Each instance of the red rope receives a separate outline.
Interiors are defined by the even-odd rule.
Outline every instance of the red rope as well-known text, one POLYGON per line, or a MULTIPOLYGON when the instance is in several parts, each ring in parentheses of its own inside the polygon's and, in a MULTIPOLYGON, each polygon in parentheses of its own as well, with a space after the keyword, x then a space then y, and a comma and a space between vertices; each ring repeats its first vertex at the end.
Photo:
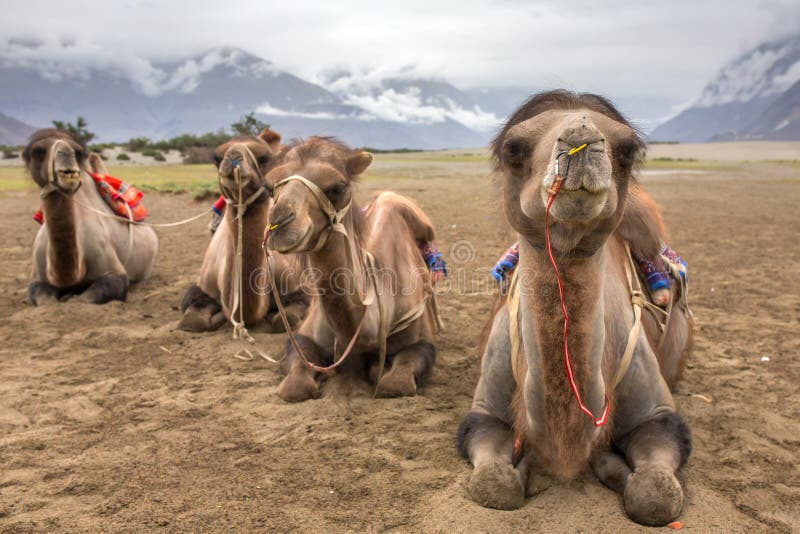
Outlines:
POLYGON ((545 221, 545 244, 548 257, 555 273, 559 289, 560 302, 564 318, 563 344, 564 350, 564 365, 570 387, 581 411, 586 415, 591 418, 595 426, 604 426, 607 422, 610 408, 610 404, 606 395, 605 400, 605 407, 600 418, 595 418, 592 412, 586 407, 582 401, 574 375, 568 344, 569 319, 565 303, 564 286, 552 252, 548 222, 550 209, 556 196, 560 190, 563 183, 562 177, 558 174, 554 176, 553 183, 548 191, 550 195, 546 204, 545 221))

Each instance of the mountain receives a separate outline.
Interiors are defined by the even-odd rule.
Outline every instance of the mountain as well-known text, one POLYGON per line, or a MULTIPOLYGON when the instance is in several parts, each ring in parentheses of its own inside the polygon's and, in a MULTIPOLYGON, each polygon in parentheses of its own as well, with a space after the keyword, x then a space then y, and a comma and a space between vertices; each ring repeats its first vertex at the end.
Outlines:
MULTIPOLYGON (((430 149, 485 146, 502 123, 533 91, 519 88, 478 88, 463 90, 442 79, 422 78, 413 74, 413 67, 396 72, 381 69, 328 72, 307 80, 284 71, 264 59, 234 47, 218 47, 179 61, 153 62, 128 53, 119 53, 100 47, 81 50, 67 44, 15 38, 0 43, 0 110, 32 124, 50 125, 53 120, 74 121, 77 116, 85 117, 98 142, 125 141, 133 137, 166 138, 185 133, 200 133, 224 128, 252 111, 287 138, 332 134, 357 147, 430 149)), ((672 104, 641 97, 619 100, 620 108, 646 131, 653 122, 645 115, 663 116, 672 104)))
POLYGON ((338 136, 355 146, 433 148, 481 146, 490 138, 488 131, 501 120, 493 114, 483 112, 471 98, 447 83, 424 80, 386 80, 385 85, 358 92, 344 92, 342 78, 329 89, 278 69, 269 62, 232 46, 216 48, 194 57, 170 63, 110 62, 99 66, 41 59, 35 53, 36 43, 16 42, 0 48, 0 111, 11 112, 31 123, 49 125, 52 120, 73 120, 78 116, 84 116, 100 141, 121 141, 140 136, 158 139, 189 132, 199 133, 226 127, 244 115, 253 111, 287 138, 317 134, 338 136))
POLYGON ((0 113, 0 145, 12 146, 23 145, 27 142, 27 138, 37 129, 22 122, 6 115, 0 113))
POLYGON ((698 98, 684 111, 657 127, 650 135, 651 139, 662 141, 701 142, 713 140, 775 139, 788 140, 799 139, 800 121, 798 104, 800 75, 800 34, 772 42, 764 43, 740 56, 724 66, 714 80, 707 84, 698 98))

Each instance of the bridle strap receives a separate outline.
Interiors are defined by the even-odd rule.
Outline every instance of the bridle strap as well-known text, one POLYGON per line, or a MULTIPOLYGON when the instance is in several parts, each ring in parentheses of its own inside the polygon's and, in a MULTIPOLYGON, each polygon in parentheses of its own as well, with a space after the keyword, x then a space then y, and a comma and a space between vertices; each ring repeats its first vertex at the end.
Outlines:
POLYGON ((359 254, 358 264, 365 276, 368 284, 365 294, 361 293, 359 285, 355 279, 355 270, 356 262, 353 249, 357 245, 345 226, 344 219, 350 211, 352 204, 352 197, 343 208, 337 210, 319 186, 301 175, 293 175, 279 181, 273 188, 273 199, 277 202, 280 189, 287 184, 294 181, 300 183, 308 189, 317 200, 321 210, 325 213, 329 220, 329 226, 324 230, 325 234, 320 236, 317 242, 311 251, 315 252, 321 249, 327 242, 332 232, 341 233, 345 239, 345 253, 347 264, 347 271, 353 274, 354 278, 353 282, 355 290, 352 295, 355 303, 366 306, 372 303, 374 299, 374 287, 369 287, 370 278, 366 271, 364 258, 368 253, 359 254))

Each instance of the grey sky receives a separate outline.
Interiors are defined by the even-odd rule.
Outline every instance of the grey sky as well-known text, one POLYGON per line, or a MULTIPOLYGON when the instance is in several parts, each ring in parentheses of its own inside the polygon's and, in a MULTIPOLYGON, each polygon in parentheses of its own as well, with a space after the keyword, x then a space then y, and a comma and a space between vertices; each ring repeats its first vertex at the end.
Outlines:
POLYGON ((392 3, 371 1, 275 2, 261 0, 166 2, 147 1, 59 2, 3 0, 4 17, 0 21, 0 46, 10 38, 43 39, 56 48, 67 42, 84 57, 116 55, 127 58, 176 59, 219 45, 240 46, 308 79, 329 68, 379 68, 391 72, 411 65, 413 74, 442 77, 464 88, 479 86, 520 86, 533 89, 557 86, 622 95, 646 95, 681 103, 697 95, 705 83, 714 76, 722 63, 757 43, 800 29, 800 4, 797 0, 701 1, 663 1, 593 0, 556 1, 406 0, 392 3))

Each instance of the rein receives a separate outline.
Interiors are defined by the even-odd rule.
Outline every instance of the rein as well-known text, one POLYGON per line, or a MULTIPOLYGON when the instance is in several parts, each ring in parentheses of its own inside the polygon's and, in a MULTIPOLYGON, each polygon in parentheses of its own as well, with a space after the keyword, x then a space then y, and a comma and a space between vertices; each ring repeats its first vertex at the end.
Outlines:
MULTIPOLYGON (((232 339, 255 344, 255 339, 251 336, 245 325, 243 304, 244 300, 244 286, 242 282, 243 270, 243 217, 248 207, 267 191, 263 185, 247 198, 243 198, 243 186, 251 180, 242 181, 241 170, 241 161, 232 159, 234 180, 237 185, 237 197, 236 202, 225 195, 226 204, 236 209, 236 214, 234 219, 237 223, 237 237, 234 260, 233 292, 233 300, 230 320, 233 326, 232 339), (239 314, 238 321, 236 317, 237 310, 239 314)), ((243 144, 238 144, 233 147, 242 149, 246 157, 250 157, 255 170, 259 169, 257 160, 247 146, 243 144)), ((245 345, 234 356, 241 359, 253 359, 253 353, 245 345)), ((277 363, 279 362, 258 349, 254 349, 260 356, 268 361, 277 363)))
POLYGON ((553 182, 548 190, 549 196, 546 206, 545 215, 545 246, 548 258, 555 274, 559 290, 560 303, 564 319, 563 338, 564 366, 570 387, 581 411, 588 416, 597 427, 603 426, 607 423, 610 410, 610 404, 607 394, 605 398, 605 406, 600 417, 596 418, 589 408, 583 403, 574 375, 568 343, 569 320, 565 302, 564 285, 552 251, 550 236, 550 229, 548 223, 550 209, 565 180, 559 173, 559 157, 567 155, 567 163, 564 176, 568 176, 570 158, 575 154, 586 148, 588 144, 584 144, 569 150, 560 152, 556 155, 553 182))

